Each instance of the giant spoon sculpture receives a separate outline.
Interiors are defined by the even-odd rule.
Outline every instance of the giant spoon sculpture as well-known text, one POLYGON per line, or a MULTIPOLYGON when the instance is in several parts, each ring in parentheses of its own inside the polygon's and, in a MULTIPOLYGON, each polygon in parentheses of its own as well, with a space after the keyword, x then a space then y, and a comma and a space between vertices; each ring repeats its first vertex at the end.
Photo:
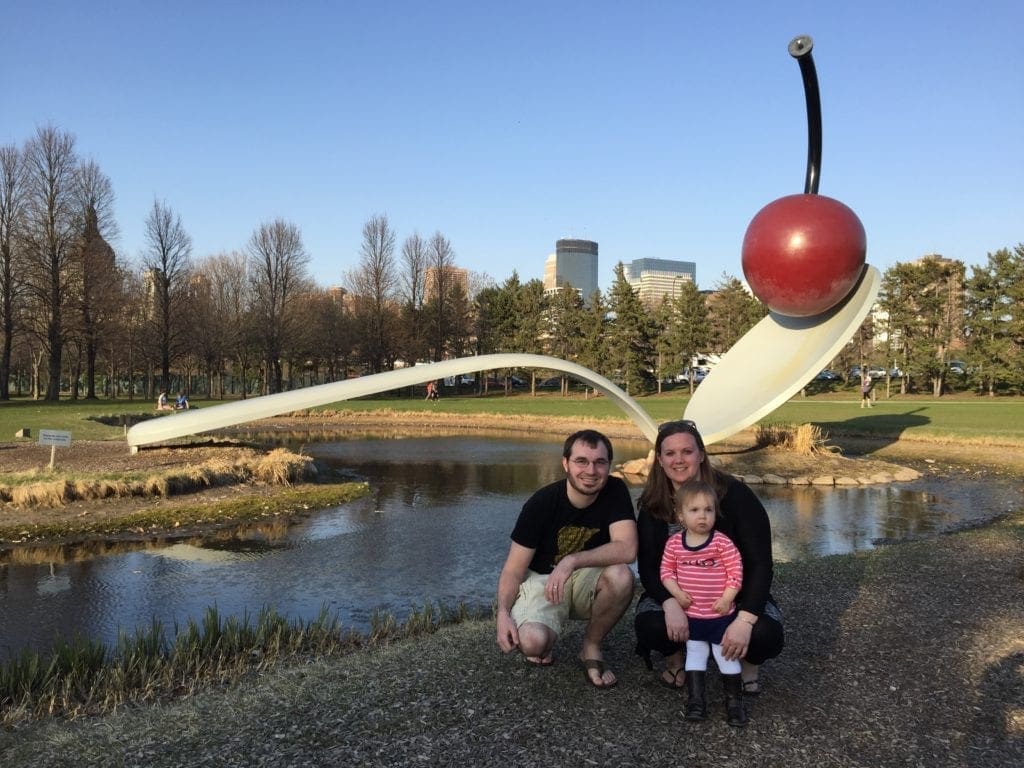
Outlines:
POLYGON ((865 264, 866 244, 863 226, 853 211, 838 201, 817 194, 820 171, 822 138, 820 102, 816 72, 811 54, 813 42, 807 35, 791 40, 788 51, 800 64, 806 97, 808 124, 808 157, 804 194, 787 196, 770 203, 755 215, 746 232, 742 252, 743 271, 755 295, 769 307, 770 313, 731 347, 702 383, 686 407, 684 416, 699 425, 706 443, 714 443, 749 426, 787 401, 840 351, 866 317, 879 291, 881 276, 875 268, 865 264))
MULTIPOLYGON (((759 212, 748 227, 743 246, 742 266, 753 291, 772 311, 735 344, 708 375, 687 406, 685 416, 698 424, 708 445, 748 427, 786 401, 840 350, 868 313, 880 286, 880 273, 864 263, 866 249, 863 226, 851 210, 838 201, 817 194, 821 155, 821 121, 817 79, 811 54, 812 40, 805 35, 790 42, 789 51, 800 63, 807 103, 809 143, 805 193, 777 199, 759 212)), ((652 444, 657 436, 657 426, 635 400, 606 378, 579 365, 552 357, 507 353, 444 361, 230 403, 151 420, 129 428, 126 438, 132 453, 142 446, 291 412, 482 370, 514 367, 556 369, 593 386, 622 408, 652 444)))

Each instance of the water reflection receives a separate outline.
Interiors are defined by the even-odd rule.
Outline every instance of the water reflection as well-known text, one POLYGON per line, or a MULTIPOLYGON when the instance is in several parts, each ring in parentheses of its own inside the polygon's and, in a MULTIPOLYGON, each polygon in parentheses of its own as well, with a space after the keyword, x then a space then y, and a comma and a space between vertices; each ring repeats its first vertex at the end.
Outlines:
MULTIPOLYGON (((169 538, 139 542, 17 550, 0 569, 0 657, 26 646, 46 648, 56 632, 68 637, 75 632, 113 643, 120 628, 131 631, 156 619, 171 629, 215 604, 224 615, 256 614, 265 604, 292 618, 312 619, 325 604, 349 627, 363 630, 377 607, 401 617, 428 602, 491 604, 498 571, 508 548, 508 535, 523 501, 537 487, 561 477, 560 442, 551 438, 416 437, 405 434, 342 439, 332 431, 332 442, 312 443, 309 435, 279 436, 282 443, 298 447, 340 469, 368 480, 374 494, 289 525, 281 521, 262 522, 211 534, 210 538, 169 538)), ((773 524, 776 558, 781 561, 871 548, 878 541, 933 534, 970 520, 994 516, 1019 504, 1017 488, 988 479, 981 485, 955 484, 926 478, 911 484, 855 488, 757 486, 773 524)), ((646 442, 615 441, 617 461, 647 455, 646 442)))
POLYGON ((13 565, 62 564, 137 551, 152 551, 158 554, 167 548, 175 546, 255 552, 267 551, 275 547, 288 546, 287 540, 294 525, 282 519, 241 524, 235 527, 212 530, 202 536, 188 535, 164 535, 115 541, 93 540, 73 544, 31 545, 0 552, 0 565, 13 565))
POLYGON ((1003 502, 998 502, 999 490, 992 488, 994 506, 972 503, 965 498, 959 503, 933 489, 921 488, 928 480, 908 485, 889 485, 858 488, 809 486, 792 489, 759 486, 756 490, 769 512, 772 523, 776 559, 782 561, 868 549, 878 544, 936 534, 962 523, 993 516, 1009 509, 1009 497, 1003 502))

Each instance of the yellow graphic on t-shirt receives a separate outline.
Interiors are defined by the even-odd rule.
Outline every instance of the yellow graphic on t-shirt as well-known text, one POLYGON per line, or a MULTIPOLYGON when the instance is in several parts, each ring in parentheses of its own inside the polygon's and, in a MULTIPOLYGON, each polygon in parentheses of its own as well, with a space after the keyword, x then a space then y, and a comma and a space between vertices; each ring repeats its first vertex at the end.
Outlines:
POLYGON ((557 538, 557 553, 554 562, 557 564, 561 559, 567 555, 576 553, 582 550, 589 539, 601 529, 580 527, 578 526, 567 526, 560 529, 557 538))

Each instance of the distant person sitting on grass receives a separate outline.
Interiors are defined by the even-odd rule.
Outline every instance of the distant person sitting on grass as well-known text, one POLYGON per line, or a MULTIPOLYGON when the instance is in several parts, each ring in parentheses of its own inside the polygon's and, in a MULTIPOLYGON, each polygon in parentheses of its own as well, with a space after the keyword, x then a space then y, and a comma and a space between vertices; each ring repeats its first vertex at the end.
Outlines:
POLYGON ((187 396, 182 392, 180 392, 177 398, 175 406, 175 410, 190 410, 190 405, 187 396))
POLYGON ((161 391, 158 397, 156 409, 159 410, 169 410, 172 408, 169 404, 167 395, 165 391, 161 391))

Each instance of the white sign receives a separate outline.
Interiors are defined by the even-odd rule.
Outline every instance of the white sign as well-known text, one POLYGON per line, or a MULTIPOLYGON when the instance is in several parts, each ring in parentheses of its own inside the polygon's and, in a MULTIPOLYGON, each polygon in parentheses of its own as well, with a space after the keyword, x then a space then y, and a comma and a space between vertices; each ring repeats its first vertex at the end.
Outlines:
POLYGON ((40 445, 46 445, 64 447, 71 447, 72 432, 68 431, 53 430, 41 429, 39 433, 39 439, 38 441, 40 445))

